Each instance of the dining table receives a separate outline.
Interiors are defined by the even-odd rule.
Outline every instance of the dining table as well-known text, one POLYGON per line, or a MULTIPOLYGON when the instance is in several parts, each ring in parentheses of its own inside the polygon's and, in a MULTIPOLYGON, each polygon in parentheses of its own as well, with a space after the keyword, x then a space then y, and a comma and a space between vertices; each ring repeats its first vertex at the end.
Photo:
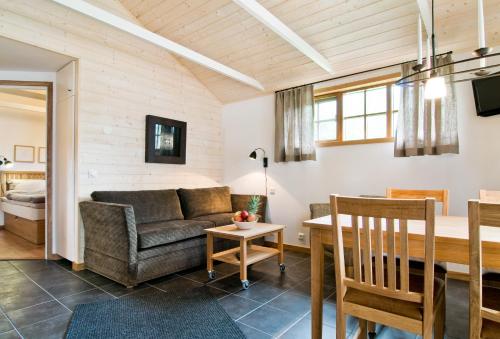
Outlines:
MULTIPOLYGON (((302 226, 310 228, 311 264, 311 320, 312 339, 322 339, 322 328, 323 306, 324 262, 325 246, 331 246, 333 242, 333 229, 330 215, 305 221, 302 226)), ((469 261, 469 241, 468 218, 461 216, 435 216, 435 261, 467 265, 469 261)), ((482 226, 481 231, 483 267, 487 269, 500 269, 500 228, 482 226)), ((418 259, 424 259, 425 221, 408 220, 409 256, 418 259)), ((345 215, 339 215, 339 223, 342 227, 342 232, 344 247, 352 247, 351 216, 345 215)), ((330 274, 335 274, 333 268, 330 274)), ((381 226, 385 231, 385 225, 381 226)))

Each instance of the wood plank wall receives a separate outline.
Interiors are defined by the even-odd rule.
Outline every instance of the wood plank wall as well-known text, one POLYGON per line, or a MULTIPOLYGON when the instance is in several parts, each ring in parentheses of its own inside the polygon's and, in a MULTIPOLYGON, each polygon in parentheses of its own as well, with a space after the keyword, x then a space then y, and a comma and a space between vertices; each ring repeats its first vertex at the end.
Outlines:
MULTIPOLYGON (((79 199, 87 199, 93 190, 128 190, 214 186, 221 182, 223 173, 221 115, 222 104, 189 71, 174 58, 163 50, 64 8, 48 0, 18 0, 0 2, 0 35, 74 57, 79 59, 78 135, 79 199), (145 117, 150 114, 187 121, 187 165, 146 164, 144 160, 145 136, 145 117), (89 178, 89 169, 97 172, 97 178, 89 178)), ((95 4, 103 3, 107 10, 116 9, 116 13, 123 15, 123 9, 117 1, 95 0, 95 4)), ((79 261, 83 260, 80 250, 79 261)))

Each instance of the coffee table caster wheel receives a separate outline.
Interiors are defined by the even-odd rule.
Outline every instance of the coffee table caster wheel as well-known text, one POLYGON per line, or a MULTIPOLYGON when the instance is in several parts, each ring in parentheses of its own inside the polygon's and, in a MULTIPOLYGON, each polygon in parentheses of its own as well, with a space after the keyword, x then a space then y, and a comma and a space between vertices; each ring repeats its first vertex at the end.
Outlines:
POLYGON ((244 288, 245 290, 249 288, 249 282, 248 280, 245 280, 241 281, 242 283, 243 290, 244 288))
POLYGON ((216 278, 216 272, 214 271, 208 271, 208 277, 211 281, 212 280, 216 278))
POLYGON ((285 264, 280 264, 280 266, 279 264, 280 272, 284 272, 286 268, 285 264))

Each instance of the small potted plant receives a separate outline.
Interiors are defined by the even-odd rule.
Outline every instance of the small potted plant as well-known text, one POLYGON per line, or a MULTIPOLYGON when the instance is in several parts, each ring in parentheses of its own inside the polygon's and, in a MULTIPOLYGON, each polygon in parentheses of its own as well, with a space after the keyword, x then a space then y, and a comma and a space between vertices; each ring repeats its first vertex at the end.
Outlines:
POLYGON ((238 211, 235 213, 232 219, 233 223, 240 229, 251 229, 257 222, 259 218, 257 214, 260 204, 261 204, 259 196, 252 196, 249 201, 246 210, 238 211))

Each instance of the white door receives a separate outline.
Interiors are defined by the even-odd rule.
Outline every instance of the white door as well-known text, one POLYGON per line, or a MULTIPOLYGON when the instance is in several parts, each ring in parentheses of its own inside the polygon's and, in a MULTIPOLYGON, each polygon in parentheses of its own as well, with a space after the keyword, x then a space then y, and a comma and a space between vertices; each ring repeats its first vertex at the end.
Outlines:
POLYGON ((76 99, 75 95, 76 87, 76 66, 74 61, 72 61, 57 72, 56 77, 56 105, 54 124, 54 176, 53 180, 54 184, 54 252, 59 255, 71 261, 76 261, 78 245, 77 243, 78 229, 76 214, 76 147, 75 134, 76 126, 75 107, 76 99))

